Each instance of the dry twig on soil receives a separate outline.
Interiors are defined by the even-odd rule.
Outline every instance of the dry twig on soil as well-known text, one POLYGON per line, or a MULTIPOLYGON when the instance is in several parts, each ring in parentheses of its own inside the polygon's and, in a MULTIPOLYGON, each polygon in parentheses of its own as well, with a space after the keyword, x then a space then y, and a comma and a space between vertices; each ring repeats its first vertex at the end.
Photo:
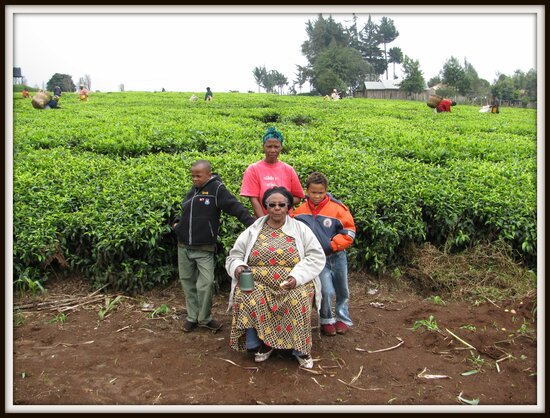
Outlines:
POLYGON ((350 382, 350 384, 354 384, 360 376, 363 370, 363 366, 360 366, 360 368, 359 372, 350 382))
POLYGON ((37 303, 34 302, 20 305, 14 305, 14 309, 18 310, 31 309, 36 309, 37 311, 44 310, 55 310, 60 312, 64 312, 70 310, 74 310, 82 306, 99 302, 103 299, 103 295, 98 295, 98 293, 108 285, 105 285, 88 295, 84 296, 79 295, 60 300, 54 300, 37 303))
POLYGON ((477 349, 459 337, 446 328, 447 333, 448 332, 454 337, 465 345, 471 349, 478 351, 477 349))
POLYGON ((399 341, 401 342, 396 345, 388 348, 387 348, 376 350, 367 350, 360 348, 355 348, 356 351, 365 352, 369 353, 369 354, 387 351, 395 349, 404 344, 404 341, 399 337, 394 337, 399 341))
POLYGON ((306 371, 310 373, 319 375, 323 375, 326 373, 310 369, 305 368, 300 366, 299 369, 302 370, 306 371))
POLYGON ((237 364, 230 360, 221 358, 217 358, 219 359, 227 362, 238 367, 242 368, 246 370, 258 371, 260 369, 257 367, 247 367, 241 366, 237 364))
POLYGON ((429 374, 425 374, 425 372, 427 369, 428 368, 424 368, 417 376, 417 377, 427 379, 451 379, 451 377, 446 375, 439 375, 429 374))
POLYGON ((358 390, 367 391, 384 390, 381 388, 363 388, 355 386, 351 384, 345 382, 340 379, 337 379, 337 380, 345 385, 358 390))

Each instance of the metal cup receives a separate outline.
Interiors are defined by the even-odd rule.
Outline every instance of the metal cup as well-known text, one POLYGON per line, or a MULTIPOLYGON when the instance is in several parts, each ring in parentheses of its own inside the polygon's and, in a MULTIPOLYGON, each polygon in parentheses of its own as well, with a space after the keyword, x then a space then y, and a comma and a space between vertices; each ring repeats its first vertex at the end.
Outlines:
POLYGON ((254 280, 253 275, 251 269, 247 268, 245 268, 245 269, 241 271, 239 279, 239 286, 242 291, 252 291, 254 288, 254 280))

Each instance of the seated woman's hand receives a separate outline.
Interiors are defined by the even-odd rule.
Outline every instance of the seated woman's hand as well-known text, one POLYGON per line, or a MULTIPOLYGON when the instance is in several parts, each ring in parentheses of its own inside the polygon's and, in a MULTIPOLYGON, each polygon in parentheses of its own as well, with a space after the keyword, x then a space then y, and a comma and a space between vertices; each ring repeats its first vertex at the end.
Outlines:
POLYGON ((244 265, 239 265, 235 270, 235 278, 237 279, 241 278, 240 277, 241 272, 247 267, 244 265))
POLYGON ((297 283, 295 278, 291 276, 289 276, 286 281, 282 282, 280 285, 280 287, 284 290, 289 290, 295 288, 297 283))

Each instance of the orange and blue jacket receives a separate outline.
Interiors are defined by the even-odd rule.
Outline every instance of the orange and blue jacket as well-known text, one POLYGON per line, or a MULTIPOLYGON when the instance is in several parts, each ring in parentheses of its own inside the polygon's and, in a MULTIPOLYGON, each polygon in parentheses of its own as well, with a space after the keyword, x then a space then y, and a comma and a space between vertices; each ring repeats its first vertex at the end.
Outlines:
POLYGON ((325 198, 316 208, 307 197, 305 202, 293 211, 293 216, 307 225, 315 234, 327 256, 346 249, 352 244, 355 237, 356 231, 354 220, 348 208, 342 203, 328 193, 325 198))

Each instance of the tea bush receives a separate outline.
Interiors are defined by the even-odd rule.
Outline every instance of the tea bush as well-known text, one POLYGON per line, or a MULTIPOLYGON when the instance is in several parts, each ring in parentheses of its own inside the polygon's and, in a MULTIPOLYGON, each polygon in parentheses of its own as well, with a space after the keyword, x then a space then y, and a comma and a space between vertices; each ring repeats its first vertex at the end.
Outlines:
MULTIPOLYGON (((284 151, 280 158, 295 167, 303 183, 311 171, 322 171, 329 177, 329 191, 348 205, 357 223, 357 239, 349 251, 350 268, 380 272, 401 260, 405 246, 428 241, 452 251, 460 251, 481 242, 504 239, 514 247, 519 259, 534 269, 536 262, 537 238, 536 194, 537 150, 535 110, 505 108, 497 115, 479 113, 476 106, 458 106, 449 114, 435 114, 422 102, 358 99, 325 102, 321 97, 220 93, 211 102, 187 100, 192 93, 92 93, 88 102, 79 102, 76 95, 63 94, 60 110, 38 111, 26 100, 14 97, 13 152, 13 248, 14 280, 47 279, 57 255, 98 284, 108 283, 119 290, 138 292, 176 279, 176 241, 167 223, 180 211, 181 199, 191 185, 189 168, 194 159, 209 159, 230 191, 238 195, 244 170, 249 164, 263 158, 261 138, 266 127, 273 125, 284 134, 284 151)), ((223 215, 216 269, 220 281, 225 280, 224 257, 243 228, 234 218, 223 215)), ((250 209, 248 199, 240 199, 250 209)))

